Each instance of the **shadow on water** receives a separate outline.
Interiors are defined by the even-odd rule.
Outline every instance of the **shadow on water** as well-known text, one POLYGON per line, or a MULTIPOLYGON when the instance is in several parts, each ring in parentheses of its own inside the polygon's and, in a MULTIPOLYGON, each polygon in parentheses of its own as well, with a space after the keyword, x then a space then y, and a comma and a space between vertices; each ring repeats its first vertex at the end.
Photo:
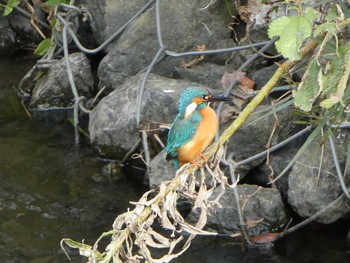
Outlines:
MULTIPOLYGON (((24 111, 13 88, 32 65, 33 62, 13 59, 0 59, 0 225, 0 261, 7 263, 31 263, 86 262, 85 258, 78 256, 77 251, 69 251, 73 261, 68 260, 60 248, 60 240, 66 236, 80 242, 83 238, 87 244, 93 244, 101 233, 110 229, 116 215, 124 212, 129 205, 129 200, 137 200, 141 193, 140 189, 131 182, 122 177, 119 181, 111 183, 110 178, 102 172, 104 164, 97 160, 97 156, 88 145, 77 150, 73 145, 73 129, 68 122, 52 125, 45 123, 31 121, 24 111)), ((213 262, 218 263, 237 262, 241 263, 272 262, 280 263, 309 262, 349 262, 344 234, 340 235, 316 233, 308 228, 279 242, 272 248, 256 248, 243 251, 240 241, 216 237, 197 237, 188 251, 173 262, 213 262)))

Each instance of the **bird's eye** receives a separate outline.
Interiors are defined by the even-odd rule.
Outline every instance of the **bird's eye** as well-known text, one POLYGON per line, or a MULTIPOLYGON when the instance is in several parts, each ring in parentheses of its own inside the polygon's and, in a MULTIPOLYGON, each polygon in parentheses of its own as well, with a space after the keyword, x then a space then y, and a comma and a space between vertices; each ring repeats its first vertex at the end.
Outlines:
POLYGON ((208 95, 204 95, 201 97, 205 100, 208 100, 209 98, 209 96, 208 95))

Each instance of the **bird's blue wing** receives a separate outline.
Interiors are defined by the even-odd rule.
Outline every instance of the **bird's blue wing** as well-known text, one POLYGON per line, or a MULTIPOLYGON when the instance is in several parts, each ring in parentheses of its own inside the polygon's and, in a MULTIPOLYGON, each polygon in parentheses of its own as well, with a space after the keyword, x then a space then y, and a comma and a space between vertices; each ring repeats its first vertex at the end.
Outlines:
POLYGON ((185 144, 190 141, 195 134, 197 130, 198 126, 202 119, 201 115, 197 112, 195 112, 185 120, 178 114, 169 132, 166 150, 167 156, 167 160, 173 159, 177 159, 177 153, 178 155, 177 148, 185 144))

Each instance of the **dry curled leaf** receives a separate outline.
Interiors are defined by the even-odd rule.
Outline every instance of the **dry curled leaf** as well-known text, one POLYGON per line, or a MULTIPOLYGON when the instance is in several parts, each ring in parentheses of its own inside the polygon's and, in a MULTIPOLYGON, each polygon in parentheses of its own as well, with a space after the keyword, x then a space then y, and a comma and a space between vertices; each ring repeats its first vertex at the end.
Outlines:
POLYGON ((240 79, 240 88, 244 90, 248 90, 249 91, 254 90, 254 88, 255 82, 253 80, 246 76, 245 76, 240 79))
POLYGON ((220 117, 221 123, 225 123, 230 121, 236 118, 239 113, 239 112, 236 107, 228 107, 221 112, 220 117))
POLYGON ((258 219, 247 219, 246 222, 247 228, 252 228, 254 227, 263 221, 264 221, 264 218, 260 218, 258 219))
POLYGON ((263 244, 270 243, 276 240, 280 235, 280 233, 262 233, 264 234, 257 235, 251 238, 250 241, 256 244, 263 244))
POLYGON ((243 5, 237 4, 237 10, 241 20, 251 26, 255 24, 260 26, 263 25, 265 26, 270 22, 271 18, 275 18, 274 10, 274 6, 273 2, 270 2, 266 1, 266 2, 259 0, 248 0, 246 4, 247 5, 243 5))
POLYGON ((240 82, 243 77, 245 77, 246 73, 242 71, 232 71, 234 72, 230 73, 225 72, 220 81, 221 84, 224 89, 227 89, 234 83, 240 82))
MULTIPOLYGON (((204 60, 205 56, 206 55, 200 55, 190 61, 187 62, 183 61, 181 63, 179 67, 184 68, 189 68, 193 66, 197 65, 202 61, 204 60)), ((206 50, 206 46, 203 44, 204 45, 199 45, 195 46, 195 51, 204 51, 206 50)))

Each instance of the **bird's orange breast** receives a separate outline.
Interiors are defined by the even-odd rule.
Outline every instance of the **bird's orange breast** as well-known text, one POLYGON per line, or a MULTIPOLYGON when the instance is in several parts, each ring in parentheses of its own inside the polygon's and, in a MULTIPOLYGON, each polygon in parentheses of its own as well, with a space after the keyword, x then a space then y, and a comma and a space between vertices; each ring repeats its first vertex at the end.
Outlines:
POLYGON ((191 161, 195 160, 198 155, 210 144, 214 137, 217 131, 218 127, 218 120, 215 111, 210 107, 208 106, 199 111, 202 117, 202 120, 199 125, 197 129, 196 133, 190 141, 178 149, 178 160, 180 166, 191 161))

